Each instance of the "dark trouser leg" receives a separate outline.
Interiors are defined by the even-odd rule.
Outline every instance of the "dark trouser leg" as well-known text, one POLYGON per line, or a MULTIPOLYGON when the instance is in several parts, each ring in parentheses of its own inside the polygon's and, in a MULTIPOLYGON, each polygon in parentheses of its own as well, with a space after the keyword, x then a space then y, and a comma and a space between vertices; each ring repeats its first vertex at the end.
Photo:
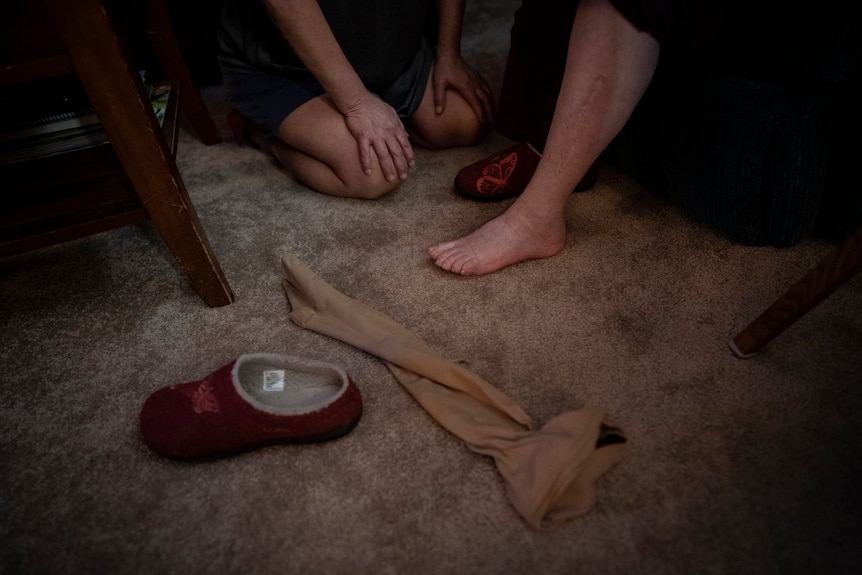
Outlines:
POLYGON ((539 151, 543 151, 553 115, 562 80, 570 34, 579 0, 523 0, 521 7, 516 12, 511 34, 511 43, 500 96, 496 124, 496 130, 511 140, 527 142, 539 151))

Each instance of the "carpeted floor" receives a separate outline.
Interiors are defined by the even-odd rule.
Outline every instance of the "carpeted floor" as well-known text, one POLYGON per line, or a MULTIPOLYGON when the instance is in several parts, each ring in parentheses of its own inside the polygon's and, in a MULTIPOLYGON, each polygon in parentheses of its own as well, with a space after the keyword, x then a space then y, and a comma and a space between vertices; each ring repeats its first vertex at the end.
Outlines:
MULTIPOLYGON (((735 359, 726 341, 828 252, 831 245, 811 238, 790 249, 738 247, 694 222, 678 209, 608 166, 593 190, 573 195, 568 205, 569 245, 555 258, 523 263, 487 277, 461 278, 438 270, 424 253, 427 245, 468 232, 506 207, 457 198, 450 185, 456 170, 507 143, 495 134, 474 147, 438 152, 419 150, 415 173, 396 193, 372 202, 328 198, 295 184, 261 153, 232 140, 207 148, 183 130, 177 162, 237 301, 215 310, 203 305, 150 225, 134 226, 0 261, 0 573, 470 574, 475 573, 617 574, 848 574, 862 571, 862 444, 862 276, 848 283, 752 360, 735 359), (589 514, 544 532, 530 528, 511 508, 492 460, 472 452, 435 423, 398 384, 379 359, 293 324, 281 285, 280 258, 290 251, 338 290, 394 318, 446 357, 464 364, 515 399, 540 425, 562 411, 588 406, 608 409, 630 439, 626 457, 599 480, 597 504, 589 514), (137 419, 144 398, 163 385, 200 378, 244 352, 286 352, 340 364, 356 379, 365 399, 364 417, 350 434, 332 443, 268 448, 203 463, 176 463, 152 454, 140 441, 137 419)), ((463 51, 498 87, 506 52, 513 3, 471 2, 463 51)), ((227 104, 219 86, 203 91, 226 137, 227 104)))

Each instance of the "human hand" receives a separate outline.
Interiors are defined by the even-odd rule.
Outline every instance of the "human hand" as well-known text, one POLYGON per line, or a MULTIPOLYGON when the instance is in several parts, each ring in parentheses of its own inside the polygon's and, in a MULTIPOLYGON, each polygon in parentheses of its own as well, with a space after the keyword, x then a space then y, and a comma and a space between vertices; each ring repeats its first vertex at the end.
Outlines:
POLYGON ((375 158, 379 164, 384 176, 388 181, 392 181, 397 177, 402 180, 406 179, 409 168, 414 165, 414 154, 405 127, 393 108, 369 92, 365 92, 358 100, 343 111, 348 129, 357 141, 361 167, 366 174, 372 174, 375 158))
POLYGON ((458 53, 444 54, 438 54, 433 75, 434 100, 436 113, 441 114, 445 108, 447 89, 454 89, 465 99, 481 123, 489 124, 493 121, 495 112, 495 103, 493 93, 485 79, 462 59, 458 53))

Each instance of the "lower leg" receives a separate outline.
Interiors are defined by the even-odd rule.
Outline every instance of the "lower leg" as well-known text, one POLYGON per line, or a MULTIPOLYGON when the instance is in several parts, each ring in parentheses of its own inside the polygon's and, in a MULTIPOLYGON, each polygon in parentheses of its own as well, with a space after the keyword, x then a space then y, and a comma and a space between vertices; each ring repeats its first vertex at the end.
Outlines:
POLYGON ((563 81, 552 125, 541 161, 523 194, 501 215, 466 237, 429 248, 429 254, 441 268, 457 273, 473 275, 489 273, 526 259, 553 256, 564 247, 566 235, 564 213, 566 200, 591 165, 624 125, 648 85, 658 60, 659 46, 654 38, 638 30, 605 0, 585 0, 579 8, 573 26, 563 81))

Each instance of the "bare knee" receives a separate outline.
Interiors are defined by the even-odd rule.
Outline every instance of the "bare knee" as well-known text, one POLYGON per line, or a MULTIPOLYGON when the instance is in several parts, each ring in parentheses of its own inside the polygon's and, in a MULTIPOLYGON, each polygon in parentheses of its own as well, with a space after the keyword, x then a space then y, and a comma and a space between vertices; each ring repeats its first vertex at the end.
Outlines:
POLYGON ((389 182, 381 179, 372 181, 367 175, 361 175, 350 180, 333 179, 310 181, 304 178, 299 174, 294 174, 295 178, 304 185, 323 194, 336 197, 362 199, 376 199, 394 191, 401 181, 389 182))
POLYGON ((490 129, 489 125, 481 123, 471 110, 469 114, 465 114, 460 122, 450 128, 448 135, 447 133, 448 146, 465 146, 474 144, 488 133, 490 129))
POLYGON ((343 197, 362 199, 376 199, 392 192, 399 186, 401 180, 388 181, 381 177, 376 177, 363 174, 359 174, 341 181, 343 185, 336 195, 343 197))
POLYGON ((481 123, 466 102, 460 101, 450 96, 450 105, 443 114, 429 113, 417 114, 409 124, 417 144, 428 148, 439 149, 458 146, 465 146, 473 144, 487 134, 490 127, 481 123))
POLYGON ((396 179, 390 181, 385 178, 379 166, 375 166, 370 174, 366 174, 362 169, 357 158, 346 156, 330 168, 333 178, 327 181, 327 188, 316 188, 321 192, 331 195, 342 197, 362 199, 375 199, 393 192, 400 184, 402 180, 396 179))
POLYGON ((378 167, 370 174, 365 174, 361 169, 358 158, 348 153, 338 156, 337 161, 332 164, 290 147, 279 141, 270 149, 275 156, 294 178, 309 188, 331 196, 366 199, 374 199, 389 193, 398 187, 401 180, 387 181, 378 167))
POLYGON ((444 125, 436 125, 415 130, 418 144, 431 149, 441 149, 453 147, 470 145, 476 142, 487 133, 488 128, 479 123, 477 119, 472 114, 459 122, 448 122, 444 125))

